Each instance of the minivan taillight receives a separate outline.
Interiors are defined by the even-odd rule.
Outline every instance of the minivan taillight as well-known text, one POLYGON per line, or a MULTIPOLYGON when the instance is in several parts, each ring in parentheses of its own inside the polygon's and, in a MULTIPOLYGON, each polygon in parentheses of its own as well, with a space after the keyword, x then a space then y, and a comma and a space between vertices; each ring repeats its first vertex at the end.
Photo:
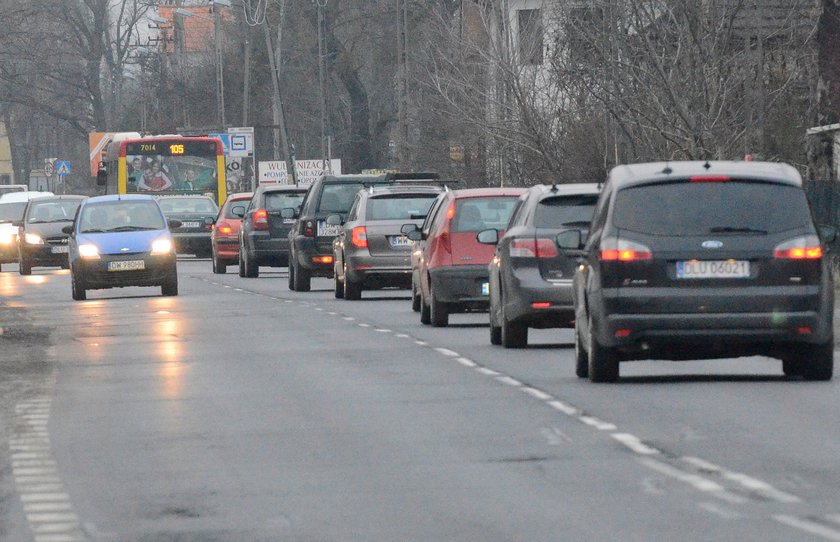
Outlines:
POLYGON ((265 230, 269 229, 268 215, 267 210, 263 209, 258 209, 253 212, 253 226, 254 230, 265 230))
POLYGON ((823 255, 823 251, 817 236, 811 235, 799 237, 782 243, 774 247, 774 258, 779 259, 795 259, 799 260, 812 259, 820 259, 823 255))
POLYGON ((652 259, 652 252, 648 247, 640 243, 635 242, 622 239, 616 240, 610 239, 603 241, 601 249, 599 253, 599 259, 603 261, 619 261, 624 262, 650 260, 652 259))
POLYGON ((555 258, 558 254, 555 243, 550 239, 512 239, 510 246, 510 257, 535 258, 555 258))
POLYGON ((366 226, 357 226, 352 229, 351 236, 351 241, 353 245, 359 248, 368 248, 368 243, 366 233, 366 226))

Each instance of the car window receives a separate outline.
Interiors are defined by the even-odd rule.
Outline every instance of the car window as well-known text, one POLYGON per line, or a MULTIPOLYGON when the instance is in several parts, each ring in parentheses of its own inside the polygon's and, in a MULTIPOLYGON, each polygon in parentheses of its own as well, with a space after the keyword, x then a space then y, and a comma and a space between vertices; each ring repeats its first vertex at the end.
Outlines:
POLYGON ((366 220, 406 220, 424 218, 428 213, 430 208, 436 197, 436 194, 400 194, 374 197, 369 199, 367 203, 366 216, 366 220))
POLYGON ((546 198, 540 201, 535 211, 534 224, 536 228, 558 229, 579 226, 586 226, 591 222, 598 196, 594 195, 576 195, 574 196, 567 196, 546 198))
POLYGON ((365 186, 361 183, 336 183, 334 184, 324 184, 317 211, 323 213, 336 213, 345 214, 351 206, 354 198, 358 191, 365 186))
POLYGON ((64 200, 62 201, 40 202, 31 202, 28 214, 27 223, 33 223, 64 222, 73 221, 77 210, 81 202, 80 200, 64 200))
POLYGON ((234 207, 240 207, 247 208, 249 205, 249 200, 244 199, 242 200, 237 200, 228 202, 225 209, 224 218, 233 219, 240 219, 241 217, 236 215, 232 212, 234 207))
POLYGON ((27 202, 14 202, 12 203, 0 203, 0 222, 12 222, 22 220, 25 210, 27 202))
POLYGON ((429 232, 436 219, 436 217, 440 214, 440 210, 443 206, 443 202, 447 200, 446 194, 441 194, 433 204, 429 212, 421 227, 421 231, 427 233, 429 232))
POLYGON ((162 198, 160 201, 160 206, 164 213, 176 214, 179 213, 216 213, 217 209, 213 201, 207 198, 162 198))
POLYGON ((618 228, 641 233, 657 235, 702 235, 747 232, 778 232, 806 227, 811 224, 810 212, 804 191, 794 186, 760 182, 735 182, 696 183, 680 182, 632 187, 618 191, 615 197, 613 224, 618 228))
POLYGON ((93 203, 83 207, 79 217, 79 232, 87 233, 129 230, 158 230, 166 228, 157 203, 153 201, 131 201, 93 203))
POLYGON ((455 214, 452 220, 451 232, 475 232, 490 228, 503 229, 507 226, 512 212, 518 201, 519 197, 475 197, 457 199, 455 214))
POLYGON ((301 205, 304 195, 303 191, 299 193, 281 192, 265 192, 265 208, 269 211, 279 211, 285 208, 296 208, 301 205))
POLYGON ((361 201, 361 196, 359 192, 355 197, 352 205, 348 213, 347 220, 348 222, 357 220, 357 215, 359 206, 361 201))

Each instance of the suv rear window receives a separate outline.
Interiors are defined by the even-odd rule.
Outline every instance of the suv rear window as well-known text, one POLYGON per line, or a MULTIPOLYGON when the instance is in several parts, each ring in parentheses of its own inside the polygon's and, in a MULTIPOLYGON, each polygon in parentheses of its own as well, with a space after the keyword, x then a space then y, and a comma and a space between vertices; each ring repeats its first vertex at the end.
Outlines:
POLYGON ((364 183, 353 183, 341 182, 343 183, 324 184, 318 207, 317 212, 346 214, 348 212, 353 202, 355 195, 364 187, 364 183))
POLYGON ((301 204, 305 195, 305 192, 296 193, 284 192, 267 192, 265 195, 265 208, 269 211, 278 211, 287 208, 298 208, 301 204))
POLYGON ((479 231, 492 228, 499 229, 505 229, 512 213, 519 199, 516 195, 511 197, 484 197, 462 198, 457 200, 455 216, 452 220, 451 232, 464 232, 479 231))
POLYGON ((591 222, 598 195, 577 195, 573 196, 552 197, 541 200, 537 206, 535 213, 535 228, 559 229, 576 226, 587 225, 591 222))
POLYGON ((681 182, 645 185, 620 190, 616 195, 613 223, 616 227, 636 232, 655 235, 704 235, 709 233, 778 232, 811 226, 811 217, 804 191, 798 187, 764 182, 731 181, 722 183, 699 183, 681 182))
POLYGON ((366 220, 400 220, 424 218, 428 212, 437 195, 437 194, 403 194, 399 195, 393 195, 370 198, 367 203, 366 210, 366 220))

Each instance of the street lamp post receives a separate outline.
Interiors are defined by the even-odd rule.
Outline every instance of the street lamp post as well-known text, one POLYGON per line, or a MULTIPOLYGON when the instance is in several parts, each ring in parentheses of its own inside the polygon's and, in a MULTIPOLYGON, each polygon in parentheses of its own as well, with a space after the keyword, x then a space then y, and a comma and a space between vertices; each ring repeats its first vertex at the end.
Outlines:
POLYGON ((224 94, 224 81, 223 58, 221 28, 221 16, 219 6, 227 7, 231 6, 230 0, 213 0, 213 17, 204 17, 186 9, 181 8, 175 9, 175 14, 185 17, 196 17, 201 19, 213 21, 214 27, 216 76, 217 116, 221 129, 226 129, 225 99, 224 94))

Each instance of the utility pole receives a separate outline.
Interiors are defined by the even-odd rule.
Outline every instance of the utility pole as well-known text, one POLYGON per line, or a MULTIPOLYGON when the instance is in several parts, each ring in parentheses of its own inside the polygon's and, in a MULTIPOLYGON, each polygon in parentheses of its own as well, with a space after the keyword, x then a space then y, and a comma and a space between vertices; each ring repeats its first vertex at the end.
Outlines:
POLYGON ((221 16, 218 4, 213 3, 214 29, 216 64, 217 94, 217 106, 220 125, 221 130, 226 129, 224 86, 223 54, 222 45, 221 25, 222 23, 221 16))
POLYGON ((292 177, 294 186, 298 184, 297 174, 295 164, 294 147, 290 142, 286 122, 281 90, 281 84, 278 61, 269 26, 266 21, 264 24, 264 32, 267 48, 272 76, 273 90, 274 91, 273 102, 275 106, 276 122, 280 127, 280 134, 282 145, 286 155, 287 170, 292 177))
POLYGON ((324 10, 326 7, 328 0, 314 0, 317 7, 317 19, 319 79, 321 119, 321 154, 323 167, 324 171, 329 170, 329 164, 327 136, 327 94, 325 78, 325 33, 324 29, 325 21, 324 10))
POLYGON ((409 161, 408 142, 408 69, 408 44, 407 40, 408 6, 408 0, 396 0, 397 28, 397 59, 398 71, 397 75, 398 101, 398 165, 404 169, 409 161))

